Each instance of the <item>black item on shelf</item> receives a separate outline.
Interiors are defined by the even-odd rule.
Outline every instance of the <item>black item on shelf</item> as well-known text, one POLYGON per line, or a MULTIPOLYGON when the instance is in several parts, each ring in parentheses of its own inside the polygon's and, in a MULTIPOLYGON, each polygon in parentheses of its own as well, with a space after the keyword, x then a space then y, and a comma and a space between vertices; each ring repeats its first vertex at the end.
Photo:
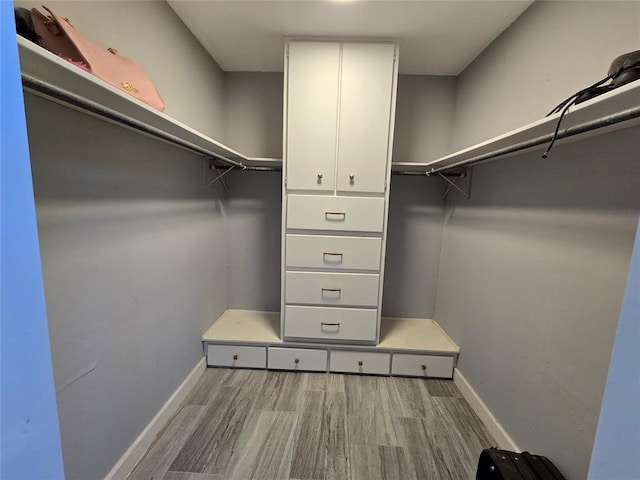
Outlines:
POLYGON ((611 84, 590 89, 580 94, 575 100, 575 104, 578 104, 631 82, 640 79, 640 50, 618 56, 612 63, 609 69, 607 78, 611 78, 611 84))
POLYGON ((571 106, 588 100, 615 89, 630 82, 640 79, 640 49, 617 57, 612 63, 605 78, 584 89, 577 92, 554 108, 547 116, 560 112, 560 114, 553 137, 549 145, 543 154, 541 158, 547 158, 548 154, 553 146, 557 137, 563 117, 571 106), (610 85, 603 85, 603 84, 611 80, 610 85))
POLYGON ((31 17, 31 13, 28 9, 24 8, 14 8, 15 20, 16 26, 16 30, 17 34, 29 40, 34 43, 39 44, 39 40, 33 26, 33 22, 31 17))
POLYGON ((566 480, 564 477, 550 460, 544 456, 534 455, 527 452, 518 453, 506 450, 502 450, 494 448, 490 448, 482 451, 479 460, 476 476, 476 480, 566 480))

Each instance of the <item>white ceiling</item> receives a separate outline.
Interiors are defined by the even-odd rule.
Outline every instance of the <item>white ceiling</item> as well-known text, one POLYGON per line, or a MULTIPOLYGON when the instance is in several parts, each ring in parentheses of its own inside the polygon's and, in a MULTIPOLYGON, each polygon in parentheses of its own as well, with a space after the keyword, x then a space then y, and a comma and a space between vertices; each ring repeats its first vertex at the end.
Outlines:
POLYGON ((285 1, 215 0, 209 1, 169 0, 169 4, 224 71, 283 71, 283 55, 282 38, 288 36, 393 39, 400 40, 400 74, 457 75, 528 7, 534 0, 467 1, 343 0, 293 0, 285 1))

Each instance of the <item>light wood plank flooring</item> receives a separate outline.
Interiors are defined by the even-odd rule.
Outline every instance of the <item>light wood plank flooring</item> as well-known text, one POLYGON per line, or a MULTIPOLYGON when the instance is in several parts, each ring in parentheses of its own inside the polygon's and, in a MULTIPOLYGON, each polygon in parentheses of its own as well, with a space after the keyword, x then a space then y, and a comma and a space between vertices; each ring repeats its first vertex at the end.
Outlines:
POLYGON ((451 381, 409 378, 208 368, 181 407, 131 474, 128 480, 290 480, 375 480, 379 479, 424 480, 473 479, 480 451, 496 443, 451 381))

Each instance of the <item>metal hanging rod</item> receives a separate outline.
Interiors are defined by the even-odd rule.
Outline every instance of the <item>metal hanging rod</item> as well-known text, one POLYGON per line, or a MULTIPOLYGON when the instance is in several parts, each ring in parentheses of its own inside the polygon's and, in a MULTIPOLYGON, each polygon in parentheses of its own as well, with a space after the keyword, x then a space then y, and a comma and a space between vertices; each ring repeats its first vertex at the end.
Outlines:
MULTIPOLYGON (((411 176, 421 176, 425 177, 429 176, 433 176, 432 171, 392 171, 392 175, 411 176)), ((467 174, 464 172, 445 172, 440 176, 457 178, 458 177, 463 177, 467 174)))
MULTIPOLYGON (((244 170, 248 172, 252 171, 257 172, 281 172, 283 167, 261 167, 249 165, 244 165, 243 171, 244 170)), ((392 171, 390 175, 398 175, 418 177, 427 177, 432 176, 431 172, 424 171, 420 172, 403 171, 397 170, 399 171, 392 171)), ((463 177, 466 175, 464 172, 445 172, 438 175, 444 177, 453 177, 451 178, 463 177)), ((223 166, 218 166, 215 168, 226 168, 223 166)))
POLYGON ((32 91, 73 106, 90 113, 125 126, 142 133, 162 140, 207 158, 211 158, 221 162, 228 166, 232 166, 237 168, 246 169, 245 165, 212 151, 206 149, 157 128, 125 115, 115 110, 51 84, 44 82, 22 72, 22 83, 25 90, 32 91))
MULTIPOLYGON (((242 168, 243 171, 252 171, 275 172, 282 172, 282 166, 267 166, 249 165, 251 164, 244 165, 243 163, 242 168)), ((217 165, 215 164, 211 167, 214 169, 226 169, 230 166, 226 165, 217 165)), ((237 166, 233 168, 238 168, 237 166)))
MULTIPOLYGON (((408 171, 392 171, 392 176, 417 176, 426 177, 433 176, 431 172, 423 171, 424 172, 408 171)), ((252 171, 275 172, 281 172, 283 168, 279 167, 265 167, 245 165, 243 168, 244 171, 252 171)), ((458 177, 464 177, 466 173, 456 172, 444 172, 438 176, 457 178, 458 177)), ((226 168, 223 166, 219 166, 216 168, 226 168)))
MULTIPOLYGON (((550 142, 553 136, 553 132, 533 139, 522 142, 474 157, 445 166, 437 168, 432 168, 427 175, 437 175, 442 172, 456 168, 467 167, 483 162, 493 161, 504 155, 521 151, 550 142)), ((557 139, 567 138, 573 136, 613 125, 637 118, 640 118, 640 106, 636 106, 613 114, 567 128, 558 133, 557 139)))
MULTIPOLYGON (((282 171, 282 167, 278 166, 270 166, 268 167, 264 166, 260 166, 244 165, 243 170, 248 171, 278 172, 282 171)), ((432 176, 431 172, 424 170, 426 171, 391 171, 392 175, 411 176, 421 176, 423 177, 432 176)), ((463 177, 467 174, 464 171, 460 172, 446 172, 438 175, 440 176, 456 178, 459 177, 463 177)), ((222 165, 219 165, 214 167, 216 168, 225 169, 226 167, 222 165)))
POLYGON ((274 172, 281 172, 283 168, 279 167, 271 167, 251 166, 247 166, 249 165, 245 166, 245 170, 250 171, 255 171, 274 172))

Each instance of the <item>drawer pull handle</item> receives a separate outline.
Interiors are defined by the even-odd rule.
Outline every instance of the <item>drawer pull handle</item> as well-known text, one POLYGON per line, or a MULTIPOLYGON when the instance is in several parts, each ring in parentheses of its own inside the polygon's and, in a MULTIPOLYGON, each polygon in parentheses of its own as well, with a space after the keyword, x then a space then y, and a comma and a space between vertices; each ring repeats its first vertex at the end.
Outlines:
POLYGON ((317 177, 319 181, 320 180, 323 178, 323 174, 321 173, 317 173, 317 177))
POLYGON ((421 367, 422 370, 425 371, 426 371, 427 367, 426 364, 422 364, 421 367))
POLYGON ((325 287, 321 288, 322 292, 341 292, 341 288, 323 288, 325 287))
POLYGON ((236 354, 233 355, 233 360, 238 360, 239 356, 236 354))
POLYGON ((343 217, 335 220, 340 220, 342 221, 346 219, 346 212, 345 212, 326 211, 325 214, 325 219, 328 220, 333 220, 329 217, 339 216, 343 217))
POLYGON ((321 324, 321 326, 340 326, 340 323, 338 322, 333 323, 329 322, 320 322, 321 324))
POLYGON ((349 178, 351 184, 352 182, 353 184, 355 176, 352 172, 352 174, 349 174, 349 178))
POLYGON ((363 366, 363 362, 362 360, 358 360, 358 366, 362 367, 363 366))
POLYGON ((299 358, 295 358, 294 361, 295 364, 299 364, 300 363, 300 359, 299 358))
POLYGON ((343 253, 335 252, 323 252, 323 256, 338 256, 342 258, 343 257, 343 253))

